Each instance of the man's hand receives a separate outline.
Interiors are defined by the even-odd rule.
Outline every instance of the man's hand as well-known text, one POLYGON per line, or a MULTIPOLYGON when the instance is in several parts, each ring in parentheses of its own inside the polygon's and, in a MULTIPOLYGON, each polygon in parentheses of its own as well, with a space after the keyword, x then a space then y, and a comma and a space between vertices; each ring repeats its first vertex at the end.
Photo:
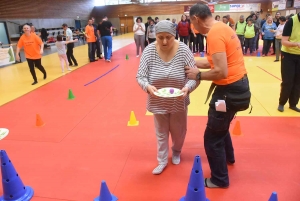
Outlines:
POLYGON ((148 93, 153 97, 156 98, 158 97, 153 93, 158 91, 157 90, 156 87, 152 86, 153 85, 148 85, 147 88, 148 93))
POLYGON ((196 79, 198 72, 199 74, 199 72, 198 68, 192 68, 188 66, 185 66, 185 72, 187 76, 190 80, 197 80, 197 77, 196 79))
POLYGON ((20 59, 20 58, 18 54, 16 55, 16 59, 19 63, 20 59))

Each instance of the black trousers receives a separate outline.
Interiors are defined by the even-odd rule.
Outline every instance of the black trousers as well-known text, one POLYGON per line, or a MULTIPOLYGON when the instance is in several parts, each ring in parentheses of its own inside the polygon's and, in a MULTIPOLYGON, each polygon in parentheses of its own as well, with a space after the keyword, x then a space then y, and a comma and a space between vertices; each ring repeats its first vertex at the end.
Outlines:
POLYGON ((95 61, 95 49, 96 45, 95 42, 88 42, 88 54, 90 62, 95 61))
POLYGON ((180 41, 186 43, 184 44, 188 45, 188 40, 189 36, 180 36, 180 41))
POLYGON ((29 68, 32 76, 35 82, 37 82, 37 79, 34 67, 38 68, 44 75, 44 77, 46 76, 46 72, 44 68, 41 64, 41 59, 30 59, 26 58, 28 63, 29 68))
POLYGON ((150 44, 156 41, 156 38, 148 38, 149 42, 149 44, 150 44))
POLYGON ((237 35, 239 40, 240 40, 241 47, 243 51, 244 54, 244 45, 245 39, 244 35, 237 35))
POLYGON ((100 57, 100 56, 102 53, 102 49, 100 45, 100 42, 101 38, 100 41, 97 37, 95 44, 96 48, 95 46, 96 52, 96 54, 99 59, 100 57))
POLYGON ((300 59, 299 55, 291 54, 282 51, 281 56, 281 73, 282 79, 280 96, 279 101, 280 106, 281 105, 285 105, 289 100, 289 105, 292 107, 297 105, 299 101, 300 93, 300 59))
POLYGON ((74 43, 68 43, 67 46, 67 51, 66 53, 69 64, 69 65, 73 65, 74 62, 74 65, 78 65, 78 64, 73 54, 74 43))
POLYGON ((275 44, 276 43, 276 39, 275 36, 272 42, 273 53, 277 52, 276 51, 275 44))
POLYGON ((263 43, 263 49, 262 54, 264 55, 268 55, 271 45, 273 41, 274 40, 264 40, 263 43))
POLYGON ((203 52, 204 50, 204 43, 203 39, 204 37, 200 34, 196 34, 196 37, 194 37, 193 46, 193 50, 194 54, 196 52, 203 52))
POLYGON ((222 112, 216 111, 215 107, 215 103, 219 100, 223 100, 228 91, 241 92, 241 93, 251 89, 249 87, 249 82, 248 78, 243 78, 228 85, 217 86, 212 96, 208 113, 208 119, 204 135, 204 144, 205 150, 208 160, 211 171, 211 182, 216 185, 221 187, 225 187, 229 186, 229 178, 227 166, 227 161, 231 162, 235 162, 234 150, 231 139, 229 128, 232 120, 237 112, 238 111, 232 110, 228 104, 226 112, 222 112))

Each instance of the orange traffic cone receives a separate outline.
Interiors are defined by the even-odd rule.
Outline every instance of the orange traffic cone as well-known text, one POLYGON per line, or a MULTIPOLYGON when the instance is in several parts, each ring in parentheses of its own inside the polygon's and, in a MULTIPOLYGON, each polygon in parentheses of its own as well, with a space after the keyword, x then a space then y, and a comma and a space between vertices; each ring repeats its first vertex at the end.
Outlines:
POLYGON ((139 121, 137 121, 135 115, 133 111, 131 111, 130 120, 128 122, 128 126, 138 126, 139 125, 139 121))
POLYGON ((37 114, 36 117, 36 126, 41 127, 45 125, 45 124, 42 120, 39 114, 37 114))
POLYGON ((232 134, 235 135, 242 135, 240 123, 240 121, 237 121, 232 131, 232 134))

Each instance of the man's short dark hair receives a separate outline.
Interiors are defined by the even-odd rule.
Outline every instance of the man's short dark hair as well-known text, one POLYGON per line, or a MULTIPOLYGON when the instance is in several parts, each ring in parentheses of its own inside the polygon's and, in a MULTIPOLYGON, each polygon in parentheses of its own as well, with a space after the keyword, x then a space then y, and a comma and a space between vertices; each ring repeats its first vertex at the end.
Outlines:
POLYGON ((65 27, 69 26, 65 23, 61 25, 63 26, 61 27, 65 27))
POLYGON ((193 5, 190 10, 190 16, 196 16, 203 20, 209 17, 212 17, 212 14, 209 8, 206 4, 200 3, 196 3, 198 4, 193 5))
POLYGON ((152 18, 150 15, 147 19, 147 20, 151 20, 152 18))
POLYGON ((286 17, 284 16, 280 16, 279 19, 280 21, 285 22, 286 21, 286 17))

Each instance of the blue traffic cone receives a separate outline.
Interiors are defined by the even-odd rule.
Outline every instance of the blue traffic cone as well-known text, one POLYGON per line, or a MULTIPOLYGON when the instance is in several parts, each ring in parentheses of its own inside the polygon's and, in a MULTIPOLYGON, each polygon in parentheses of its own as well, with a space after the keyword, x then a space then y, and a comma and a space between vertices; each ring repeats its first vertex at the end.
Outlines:
POLYGON ((191 173, 190 178, 187 189, 186 196, 181 198, 180 201, 209 201, 206 197, 206 195, 204 185, 204 181, 202 169, 200 156, 195 156, 193 167, 191 173))
POLYGON ((260 57, 261 55, 261 53, 259 52, 257 52, 257 57, 260 57))
POLYGON ((2 181, 3 191, 4 195, 0 197, 0 201, 29 201, 33 196, 34 192, 32 188, 28 186, 24 186, 23 182, 22 181, 15 169, 11 161, 4 150, 1 150, 0 154, 1 160, 1 165, 2 181))
POLYGON ((94 199, 94 201, 117 201, 118 199, 117 197, 110 193, 110 192, 107 186, 105 181, 102 181, 101 186, 100 192, 100 196, 94 199))
POLYGON ((273 192, 270 197, 268 201, 278 201, 277 193, 275 192, 273 192))

